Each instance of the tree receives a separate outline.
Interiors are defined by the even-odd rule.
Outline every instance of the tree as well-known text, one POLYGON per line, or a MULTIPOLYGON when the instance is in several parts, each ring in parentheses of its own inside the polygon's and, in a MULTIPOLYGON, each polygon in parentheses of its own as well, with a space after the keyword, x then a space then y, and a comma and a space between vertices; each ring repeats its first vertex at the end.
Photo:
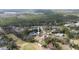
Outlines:
POLYGON ((8 43, 7 48, 10 50, 14 50, 18 49, 18 48, 14 41, 12 41, 8 43))

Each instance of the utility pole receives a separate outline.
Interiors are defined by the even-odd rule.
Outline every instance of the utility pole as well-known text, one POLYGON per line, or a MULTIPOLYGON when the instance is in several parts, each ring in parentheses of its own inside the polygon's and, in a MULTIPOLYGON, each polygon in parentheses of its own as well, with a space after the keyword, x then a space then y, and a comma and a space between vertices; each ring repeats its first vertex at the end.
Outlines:
POLYGON ((38 36, 40 32, 39 28, 40 29, 39 25, 37 29, 38 29, 37 35, 38 33, 38 36))

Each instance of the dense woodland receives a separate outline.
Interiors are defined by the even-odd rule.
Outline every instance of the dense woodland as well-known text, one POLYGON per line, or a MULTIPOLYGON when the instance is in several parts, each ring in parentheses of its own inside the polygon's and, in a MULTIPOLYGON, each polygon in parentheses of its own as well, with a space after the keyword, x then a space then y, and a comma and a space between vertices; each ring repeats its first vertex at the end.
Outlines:
POLYGON ((74 22, 78 20, 79 20, 79 17, 76 15, 66 15, 62 13, 56 13, 50 10, 46 10, 42 11, 44 10, 41 11, 39 10, 35 12, 40 13, 44 13, 42 14, 30 14, 32 13, 28 14, 21 14, 25 17, 21 17, 17 15, 16 16, 8 17, 3 18, 5 17, 1 18, 0 19, 0 26, 6 26, 10 25, 23 26, 31 26, 36 25, 34 26, 38 25, 36 26, 41 25, 55 25, 59 24, 57 25, 61 24, 59 25, 64 24, 62 23, 69 21, 67 22, 71 21, 75 21, 74 22))

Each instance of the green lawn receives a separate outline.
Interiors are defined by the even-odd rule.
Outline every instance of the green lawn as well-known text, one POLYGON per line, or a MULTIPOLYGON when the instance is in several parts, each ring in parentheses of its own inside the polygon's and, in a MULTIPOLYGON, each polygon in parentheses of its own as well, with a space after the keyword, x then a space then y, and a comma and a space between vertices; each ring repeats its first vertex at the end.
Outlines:
POLYGON ((16 41, 16 43, 15 41, 16 45, 20 47, 19 50, 35 50, 40 49, 39 45, 36 43, 32 43, 26 42, 17 37, 13 34, 8 34, 7 37, 10 38, 11 38, 16 41))

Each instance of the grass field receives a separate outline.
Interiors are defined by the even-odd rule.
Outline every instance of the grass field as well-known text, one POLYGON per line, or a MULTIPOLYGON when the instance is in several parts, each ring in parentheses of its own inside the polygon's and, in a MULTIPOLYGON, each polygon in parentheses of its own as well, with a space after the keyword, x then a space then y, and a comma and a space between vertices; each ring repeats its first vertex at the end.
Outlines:
POLYGON ((34 43, 26 42, 17 37, 13 34, 8 34, 7 37, 9 38, 13 38, 11 39, 15 40, 16 45, 20 47, 19 50, 37 50, 42 48, 37 44, 39 43, 34 43))

